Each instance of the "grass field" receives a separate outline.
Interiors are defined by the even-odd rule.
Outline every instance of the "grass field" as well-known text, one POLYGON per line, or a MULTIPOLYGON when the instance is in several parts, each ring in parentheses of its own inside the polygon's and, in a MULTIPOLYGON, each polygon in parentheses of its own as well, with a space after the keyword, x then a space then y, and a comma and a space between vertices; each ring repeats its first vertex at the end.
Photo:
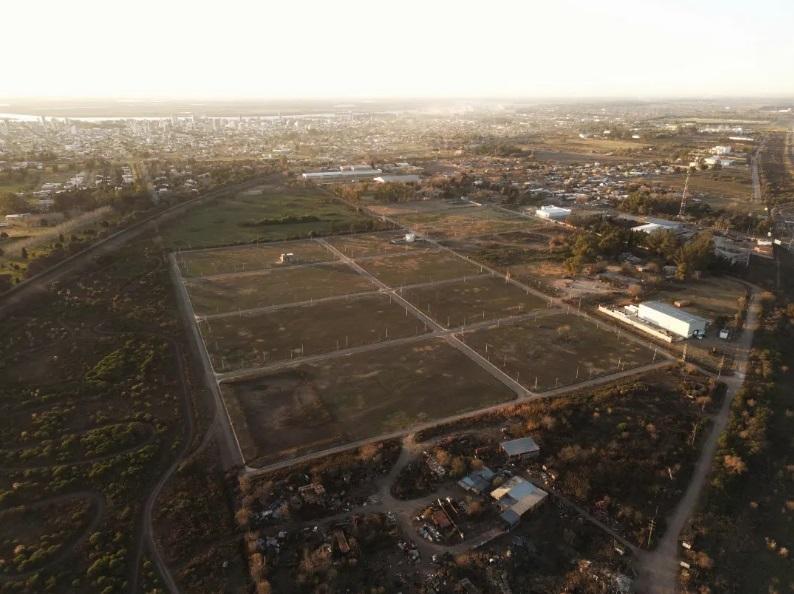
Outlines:
POLYGON ((292 188, 276 185, 261 186, 257 191, 248 190, 230 198, 216 200, 193 208, 185 216, 163 228, 162 235, 167 246, 181 249, 216 245, 249 243, 257 241, 274 241, 351 231, 373 223, 373 219, 314 189, 292 188), (301 223, 300 217, 313 217, 301 223), (296 222, 288 222, 291 216, 296 222))
POLYGON ((509 325, 479 330, 465 334, 465 342, 509 375, 516 378, 531 390, 544 391, 559 386, 574 384, 597 376, 651 363, 653 358, 653 351, 614 333, 606 331, 576 315, 561 313, 509 325))
POLYGON ((469 280, 435 286, 419 287, 403 291, 403 297, 446 327, 456 327, 478 322, 522 314, 546 305, 543 301, 532 294, 528 294, 516 286, 506 283, 503 278, 487 275, 475 277, 469 280))
POLYGON ((391 432, 407 429, 417 424, 510 400, 515 394, 454 348, 439 340, 429 340, 409 346, 386 348, 361 354, 293 368, 252 379, 221 384, 222 391, 247 463, 257 465, 391 432))
POLYGON ((426 328, 416 317, 385 295, 374 294, 301 306, 281 308, 274 311, 230 316, 200 322, 200 327, 215 371, 224 371, 252 367, 300 356, 310 356, 350 347, 356 347, 426 333, 426 328))
MULTIPOLYGON (((699 192, 703 194, 702 199, 713 208, 741 212, 762 212, 764 207, 763 202, 752 202, 753 195, 751 173, 749 167, 741 166, 718 170, 698 171, 691 174, 688 189, 690 195, 698 197, 699 192)), ((685 174, 676 175, 658 176, 650 179, 678 192, 684 191, 685 174)))
POLYGON ((400 223, 423 234, 439 239, 446 239, 532 229, 544 225, 543 222, 489 207, 479 207, 418 214, 412 214, 396 217, 400 223))
POLYGON ((445 251, 435 251, 430 253, 402 255, 368 259, 358 262, 362 267, 384 283, 393 287, 452 279, 467 276, 473 276, 481 274, 481 268, 445 251))
POLYGON ((342 264, 320 264, 313 266, 302 266, 208 279, 194 279, 185 281, 195 312, 200 315, 229 312, 246 309, 279 305, 296 302, 370 291, 374 291, 378 288, 365 277, 346 265, 342 264))
POLYGON ((186 277, 198 277, 225 273, 286 267, 299 264, 325 262, 335 260, 336 256, 320 243, 313 241, 297 241, 284 243, 268 243, 200 251, 182 252, 178 256, 181 274, 186 277), (295 257, 287 263, 279 264, 278 259, 282 253, 293 253, 295 257))
POLYGON ((391 232, 383 233, 344 235, 329 237, 325 241, 349 257, 355 258, 404 253, 416 253, 432 249, 432 245, 420 240, 410 243, 401 242, 397 244, 391 243, 391 239, 402 239, 405 234, 391 232))

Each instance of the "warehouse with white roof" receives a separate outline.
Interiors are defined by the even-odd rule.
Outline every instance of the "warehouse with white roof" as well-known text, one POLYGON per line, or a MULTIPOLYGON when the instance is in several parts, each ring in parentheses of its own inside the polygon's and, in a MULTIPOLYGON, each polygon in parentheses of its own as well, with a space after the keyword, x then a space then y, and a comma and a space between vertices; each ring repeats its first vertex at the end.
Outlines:
POLYGON ((705 335, 709 320, 662 302, 654 301, 642 302, 637 309, 637 315, 640 319, 660 327, 675 335, 685 338, 705 335))

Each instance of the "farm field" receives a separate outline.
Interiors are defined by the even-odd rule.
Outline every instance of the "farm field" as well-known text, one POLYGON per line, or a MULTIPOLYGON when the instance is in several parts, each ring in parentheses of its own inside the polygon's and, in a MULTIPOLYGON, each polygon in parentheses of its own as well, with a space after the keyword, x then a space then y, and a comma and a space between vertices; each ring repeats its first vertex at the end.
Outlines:
POLYGON ((167 247, 184 249, 217 245, 250 243, 258 241, 276 241, 359 230, 367 230, 378 223, 368 216, 357 212, 340 201, 331 198, 314 189, 293 188, 277 185, 266 185, 253 192, 249 190, 230 198, 216 200, 193 208, 183 218, 163 228, 162 234, 167 247))
POLYGON ((361 274, 344 264, 333 263, 288 268, 210 279, 187 279, 186 284, 195 312, 200 315, 229 312, 260 307, 267 307, 362 292, 374 291, 378 288, 361 274))
POLYGON ((299 356, 308 356, 422 334, 428 332, 423 323, 396 302, 391 303, 388 296, 381 294, 368 295, 292 307, 286 307, 271 311, 229 316, 203 321, 199 323, 215 371, 227 371, 258 366, 299 356))
POLYGON ((400 223, 422 234, 431 236, 437 239, 446 239, 469 236, 473 236, 522 230, 530 230, 545 224, 543 222, 489 207, 478 207, 408 215, 396 217, 400 223))
POLYGON ((443 341, 431 339, 408 346, 386 348, 318 363, 302 365, 255 378, 221 384, 223 395, 245 458, 249 465, 261 465, 338 445, 407 429, 421 423, 511 400, 515 396, 513 392, 478 366, 472 364, 470 359, 443 341))
POLYGON ((325 238, 326 242, 346 255, 351 258, 355 258, 404 253, 419 253, 432 249, 431 245, 421 240, 410 243, 402 242, 398 244, 390 243, 394 239, 402 239, 405 234, 391 232, 383 233, 342 235, 325 238))
POLYGON ((424 286, 402 291, 403 297, 447 328, 462 326, 473 323, 524 314, 534 309, 545 307, 545 303, 534 295, 526 293, 519 288, 506 282, 503 278, 482 274, 469 280, 432 286, 424 286))
POLYGON ((186 277, 199 277, 225 273, 286 267, 300 264, 326 262, 335 260, 336 256, 321 244, 314 241, 297 241, 282 243, 268 243, 200 251, 181 252, 178 256, 181 274, 186 277), (278 259, 282 253, 294 253, 294 258, 287 263, 279 264, 278 259))
POLYGON ((509 375, 535 391, 545 391, 556 387, 574 384, 598 376, 651 363, 653 359, 653 350, 604 330, 574 314, 559 313, 513 324, 473 331, 465 334, 465 342, 509 375))
POLYGON ((429 253, 388 256, 364 260, 359 263, 362 267, 382 282, 393 287, 440 281, 467 276, 473 276, 481 274, 481 268, 445 251, 435 251, 429 253))

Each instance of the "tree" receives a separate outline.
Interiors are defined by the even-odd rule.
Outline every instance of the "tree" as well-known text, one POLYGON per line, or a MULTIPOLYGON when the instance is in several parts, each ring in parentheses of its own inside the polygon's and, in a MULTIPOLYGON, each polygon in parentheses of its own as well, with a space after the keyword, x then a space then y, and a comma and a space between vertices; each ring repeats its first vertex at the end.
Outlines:
POLYGON ((19 213, 27 211, 28 207, 27 202, 22 197, 10 192, 0 194, 0 215, 13 214, 19 213))
POLYGON ((670 229, 660 229, 647 234, 644 238, 645 247, 653 254, 664 258, 668 260, 673 258, 679 246, 679 241, 675 232, 670 229))

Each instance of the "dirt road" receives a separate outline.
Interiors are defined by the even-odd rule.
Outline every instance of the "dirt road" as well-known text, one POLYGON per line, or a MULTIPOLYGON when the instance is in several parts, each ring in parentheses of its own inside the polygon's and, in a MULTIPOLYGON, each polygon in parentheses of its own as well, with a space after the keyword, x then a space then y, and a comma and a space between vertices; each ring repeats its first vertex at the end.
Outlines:
POLYGON ((704 443, 691 480, 683 497, 667 521, 667 528, 663 537, 656 549, 641 556, 637 589, 640 594, 675 594, 678 590, 679 536, 695 510, 711 469, 720 436, 729 423, 732 399, 743 385, 754 333, 758 324, 758 293, 754 291, 748 309, 747 317, 742 334, 735 343, 737 368, 734 376, 722 378, 727 387, 724 401, 714 420, 711 430, 704 443))

